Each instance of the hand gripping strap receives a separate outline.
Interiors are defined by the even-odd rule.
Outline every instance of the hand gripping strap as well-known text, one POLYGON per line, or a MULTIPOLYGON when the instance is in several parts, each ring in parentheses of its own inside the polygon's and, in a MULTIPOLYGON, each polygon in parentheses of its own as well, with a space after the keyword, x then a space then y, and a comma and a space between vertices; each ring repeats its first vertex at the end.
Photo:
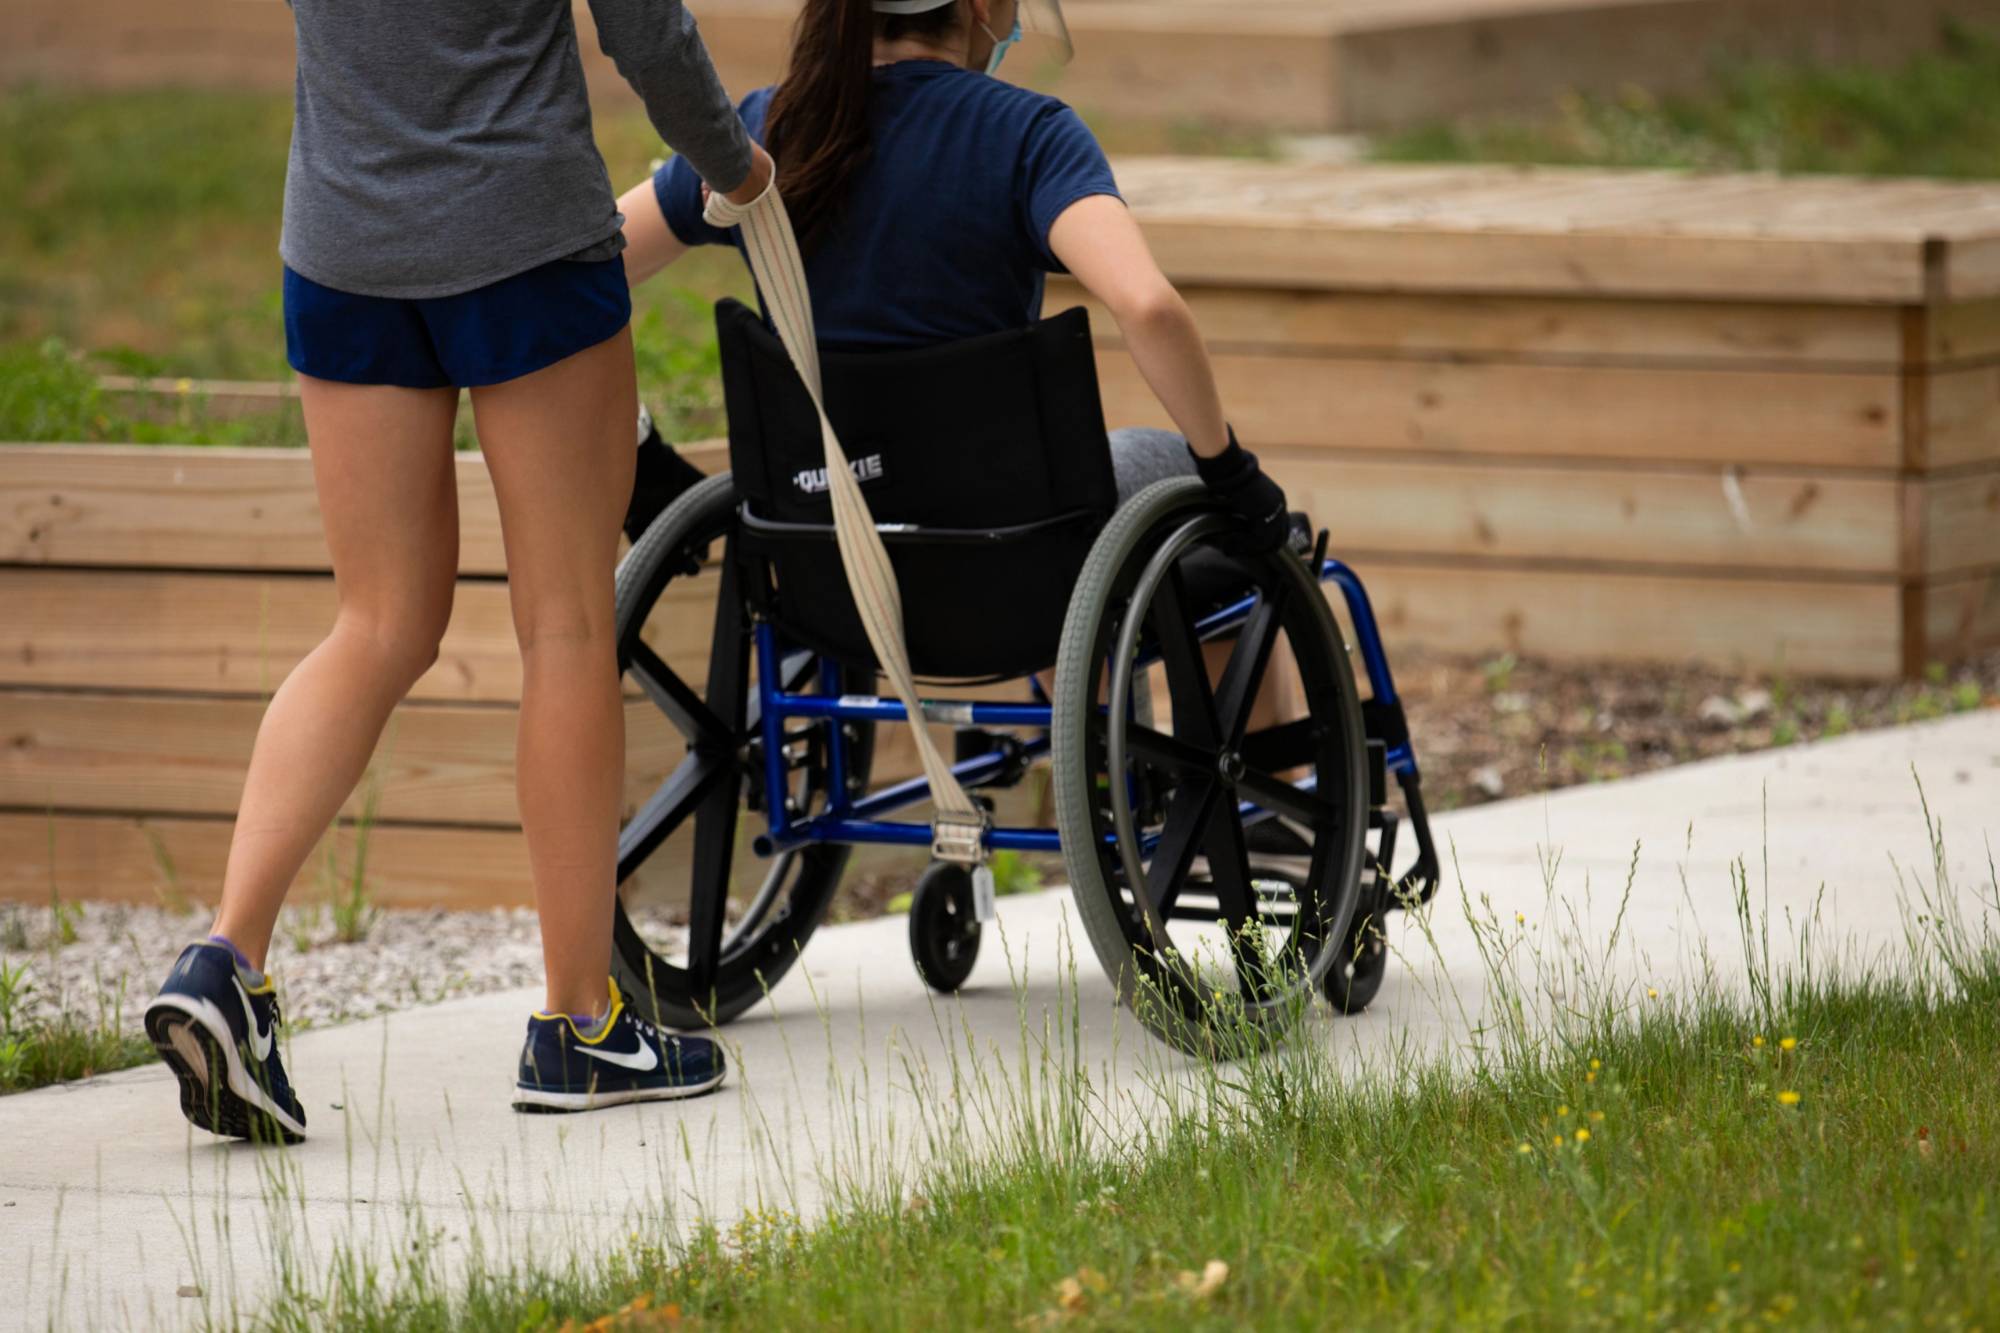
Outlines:
POLYGON ((984 861, 985 814, 968 796, 928 733, 907 653, 902 604, 895 574, 866 502, 826 413, 809 296, 794 231, 774 180, 751 204, 739 205, 712 191, 704 211, 705 220, 721 229, 741 225, 753 275, 760 284, 767 311, 818 411, 838 548, 860 619, 877 659, 907 711, 937 813, 933 828, 933 857, 972 864, 984 861))

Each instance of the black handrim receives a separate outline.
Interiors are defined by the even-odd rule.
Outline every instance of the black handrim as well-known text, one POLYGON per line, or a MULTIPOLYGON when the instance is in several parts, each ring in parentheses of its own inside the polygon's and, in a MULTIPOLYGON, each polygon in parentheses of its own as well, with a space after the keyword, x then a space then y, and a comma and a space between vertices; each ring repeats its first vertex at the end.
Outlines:
POLYGON ((1363 742, 1349 731, 1334 657, 1340 650, 1307 600, 1320 594, 1303 567, 1287 553, 1233 560, 1259 595, 1217 686, 1211 687, 1195 625, 1206 608, 1190 589, 1185 557, 1215 547, 1232 529, 1221 514, 1181 512, 1162 525, 1114 582, 1115 613, 1101 618, 1092 660, 1105 662, 1112 687, 1107 709, 1093 718, 1088 742, 1091 767, 1104 781, 1091 821, 1106 881, 1126 908, 1118 917, 1147 991, 1191 1021, 1214 1023, 1217 988, 1202 978, 1174 921, 1207 917, 1225 927, 1236 1002, 1252 1020, 1298 1002, 1332 963, 1327 944, 1340 936, 1358 886, 1365 822, 1353 818, 1350 750, 1363 742), (1309 870, 1294 886, 1251 874, 1237 804, 1243 800, 1284 814, 1314 834, 1309 870), (1247 719, 1280 637, 1291 644, 1312 720, 1250 732, 1247 719), (1172 707, 1173 732, 1141 724, 1131 716, 1129 664, 1139 652, 1158 653, 1172 707), (1316 789, 1304 792, 1273 773, 1304 768, 1312 773, 1316 789), (1186 900, 1193 890, 1213 898, 1213 911, 1186 900), (1150 812, 1131 798, 1136 788, 1156 798, 1150 812), (1150 857, 1139 840, 1149 833, 1159 837, 1150 857), (1195 875, 1198 858, 1207 864, 1205 880, 1195 875))

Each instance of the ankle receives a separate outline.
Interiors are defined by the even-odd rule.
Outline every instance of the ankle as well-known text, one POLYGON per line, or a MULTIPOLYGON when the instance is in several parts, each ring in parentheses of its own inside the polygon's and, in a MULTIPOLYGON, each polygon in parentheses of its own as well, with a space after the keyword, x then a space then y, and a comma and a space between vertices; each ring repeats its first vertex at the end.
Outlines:
POLYGON ((234 938, 220 929, 219 925, 207 936, 207 942, 223 946, 230 951, 238 967, 247 972, 260 975, 263 973, 263 951, 254 957, 236 943, 234 938))

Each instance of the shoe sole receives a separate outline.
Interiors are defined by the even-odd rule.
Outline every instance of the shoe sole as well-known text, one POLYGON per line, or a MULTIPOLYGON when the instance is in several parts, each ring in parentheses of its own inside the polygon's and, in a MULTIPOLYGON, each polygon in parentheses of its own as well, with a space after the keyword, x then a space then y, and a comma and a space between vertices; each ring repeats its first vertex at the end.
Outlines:
POLYGON ((237 1050, 225 1018, 209 1003, 178 996, 162 996, 146 1009, 144 1027, 157 1052, 179 1081, 182 1112, 193 1125, 216 1135, 261 1143, 297 1144, 305 1139, 304 1127, 272 1102, 251 1077, 237 1050))
POLYGON ((726 1077, 726 1069, 703 1082, 667 1087, 626 1089, 614 1092, 595 1092, 568 1093, 517 1087, 512 1103, 515 1111, 527 1114, 567 1114, 638 1103, 687 1099, 711 1093, 722 1085, 726 1077))

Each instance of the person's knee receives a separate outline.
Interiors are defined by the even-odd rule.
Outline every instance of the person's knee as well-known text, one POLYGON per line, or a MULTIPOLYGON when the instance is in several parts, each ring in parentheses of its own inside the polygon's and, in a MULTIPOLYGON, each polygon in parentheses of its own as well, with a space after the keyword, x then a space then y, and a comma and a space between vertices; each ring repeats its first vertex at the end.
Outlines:
POLYGON ((584 598, 552 597, 517 601, 514 618, 517 641, 525 659, 547 655, 552 652, 593 651, 609 647, 614 639, 609 612, 588 604, 584 598))
POLYGON ((405 693, 437 662, 451 614, 451 597, 448 593, 424 602, 381 607, 343 606, 338 625, 369 656, 379 677, 405 693))

